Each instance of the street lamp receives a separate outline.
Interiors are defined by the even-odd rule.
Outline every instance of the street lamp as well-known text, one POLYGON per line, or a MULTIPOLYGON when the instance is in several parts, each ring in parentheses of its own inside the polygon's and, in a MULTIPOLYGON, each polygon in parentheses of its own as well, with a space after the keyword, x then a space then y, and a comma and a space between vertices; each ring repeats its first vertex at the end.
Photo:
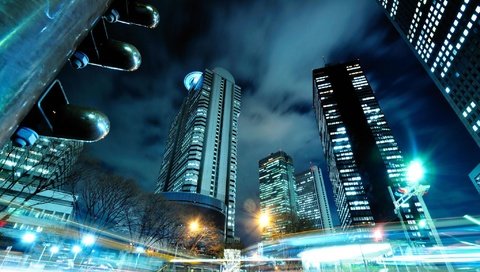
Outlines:
POLYGON ((28 244, 33 243, 36 239, 36 235, 34 233, 29 232, 25 233, 22 237, 22 242, 28 244))
POLYGON ((268 213, 264 212, 265 213, 261 213, 258 220, 259 225, 262 230, 270 224, 270 217, 268 213))
POLYGON ((189 228, 190 232, 194 233, 198 231, 199 231, 200 227, 199 222, 198 224, 198 220, 193 220, 195 221, 191 221, 189 225, 189 228))
POLYGON ((135 268, 137 268, 138 262, 140 255, 141 254, 145 252, 145 248, 141 246, 137 246, 135 249, 135 253, 137 253, 137 256, 135 264, 135 268))
POLYGON ((51 259, 53 255, 58 253, 60 249, 59 248, 59 247, 55 245, 51 247, 50 246, 49 252, 50 250, 50 257, 51 259))
POLYGON ((420 182, 424 177, 424 173, 425 171, 422 163, 419 160, 415 160, 411 162, 410 163, 407 168, 406 177, 407 181, 414 184, 420 182))
POLYGON ((82 249, 79 245, 74 245, 71 250, 74 254, 74 256, 73 260, 74 262, 78 254, 79 253, 83 250, 82 249))
MULTIPOLYGON (((415 196, 423 209, 425 218, 417 222, 418 227, 423 228, 429 227, 436 244, 441 248, 444 247, 434 224, 431 216, 424 200, 423 196, 429 189, 431 185, 424 185, 420 184, 424 177, 425 170, 420 160, 414 160, 407 166, 406 177, 408 183, 407 187, 402 190, 403 194, 399 198, 395 198, 393 193, 391 187, 388 187, 392 200, 394 201, 395 211, 399 218, 406 237, 408 241, 411 241, 406 229, 401 212, 400 213, 402 205, 408 202, 411 198, 415 196)), ((447 261, 446 263, 446 267, 449 272, 454 270, 447 261)))
POLYGON ((92 246, 95 242, 96 241, 96 237, 92 234, 87 234, 83 236, 82 239, 81 243, 85 246, 88 247, 92 246))

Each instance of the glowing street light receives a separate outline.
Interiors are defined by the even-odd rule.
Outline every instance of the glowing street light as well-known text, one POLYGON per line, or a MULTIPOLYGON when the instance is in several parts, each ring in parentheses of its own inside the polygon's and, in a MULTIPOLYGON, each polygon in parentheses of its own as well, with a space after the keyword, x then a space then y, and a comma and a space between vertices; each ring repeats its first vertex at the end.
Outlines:
POLYGON ((145 248, 141 247, 142 246, 137 246, 135 249, 135 253, 139 253, 140 254, 145 252, 145 248))
POLYGON ((189 225, 189 228, 190 232, 194 233, 198 231, 199 231, 200 227, 200 226, 197 220, 193 221, 191 221, 189 225))
POLYGON ((141 246, 137 246, 135 249, 135 253, 137 253, 137 256, 135 264, 135 268, 137 267, 139 258, 141 254, 145 253, 145 248, 141 246))
POLYGON ((96 239, 96 237, 95 236, 91 234, 87 234, 82 237, 82 241, 81 242, 83 245, 88 247, 93 245, 95 243, 96 239))
POLYGON ((72 252, 76 254, 80 253, 82 250, 82 248, 78 245, 74 245, 72 248, 72 252))
POLYGON ((49 251, 50 251, 52 257, 55 253, 56 255, 59 251, 59 247, 57 246, 52 246, 49 251))
POLYGON ((270 215, 269 217, 268 213, 262 213, 259 218, 258 221, 259 219, 259 225, 262 229, 266 227, 270 224, 270 215))
POLYGON ((79 253, 83 250, 82 249, 79 245, 74 245, 71 250, 74 254, 74 256, 73 260, 74 262, 78 254, 79 253))
POLYGON ((417 160, 413 160, 408 166, 407 169, 406 178, 408 182, 413 183, 417 183, 421 181, 423 179, 424 175, 424 168, 421 162, 417 160))
POLYGON ((26 233, 22 236, 22 242, 25 243, 29 244, 34 242, 36 239, 36 235, 34 233, 28 232, 26 233))

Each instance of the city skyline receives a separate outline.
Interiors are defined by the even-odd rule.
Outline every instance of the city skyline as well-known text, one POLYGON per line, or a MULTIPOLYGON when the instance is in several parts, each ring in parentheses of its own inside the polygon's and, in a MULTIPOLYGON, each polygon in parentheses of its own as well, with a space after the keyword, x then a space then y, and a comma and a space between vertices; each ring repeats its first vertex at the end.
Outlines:
MULTIPOLYGON (((102 77, 90 82, 97 72, 96 68, 89 67, 81 71, 71 71, 67 66, 61 76, 72 101, 88 101, 90 105, 105 111, 111 120, 112 130, 105 140, 87 147, 87 153, 103 162, 105 166, 123 175, 135 178, 145 188, 153 191, 168 131, 168 126, 178 110, 185 93, 182 86, 183 77, 190 71, 219 66, 225 67, 234 75, 237 83, 243 88, 242 111, 239 122, 239 161, 237 197, 237 223, 244 239, 254 241, 258 235, 250 224, 259 200, 251 188, 257 184, 256 161, 273 150, 283 149, 295 158, 295 166, 300 169, 312 162, 325 169, 311 108, 311 70, 323 65, 323 58, 332 64, 355 58, 360 58, 402 150, 407 158, 422 157, 428 164, 427 178, 431 181, 432 189, 425 199, 434 217, 458 216, 474 212, 471 203, 478 200, 478 196, 468 178, 468 174, 478 162, 480 155, 472 140, 438 91, 384 15, 379 5, 374 0, 319 3, 315 1, 262 3, 253 1, 240 4, 209 1, 201 4, 187 1, 173 4, 159 3, 162 19, 170 23, 160 24, 159 29, 142 37, 131 35, 136 44, 146 57, 138 72, 127 74, 102 71, 102 77), (199 28, 195 20, 205 22, 205 27, 199 28), (451 196, 448 201, 442 196, 447 191, 451 196), (215 44, 210 41, 220 39, 223 43, 215 44), (227 16, 234 10, 236 16, 227 16), (180 19, 175 13, 184 13, 180 19), (449 211, 442 208, 450 204, 449 211)), ((114 24, 110 30, 115 35, 114 24)))

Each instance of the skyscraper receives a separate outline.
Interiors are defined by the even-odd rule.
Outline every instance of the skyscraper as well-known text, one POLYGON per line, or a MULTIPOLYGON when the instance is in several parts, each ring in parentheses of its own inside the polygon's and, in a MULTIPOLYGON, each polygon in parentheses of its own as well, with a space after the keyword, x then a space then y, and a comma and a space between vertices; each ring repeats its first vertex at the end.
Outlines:
POLYGON ((202 73, 194 72, 187 75, 184 82, 189 92, 172 124, 158 180, 156 192, 179 192, 199 194, 218 200, 226 206, 226 238, 233 238, 235 230, 235 207, 237 167, 238 120, 240 111, 241 88, 236 85, 233 76, 223 68, 216 68, 212 70, 206 70, 202 73))
POLYGON ((8 222, 12 235, 18 235, 26 230, 34 229, 38 226, 57 224, 69 220, 73 210, 74 196, 70 193, 62 190, 67 186, 72 167, 76 161, 83 147, 83 142, 45 137, 40 137, 31 147, 14 147, 11 142, 6 144, 0 151, 0 213, 10 215, 8 222))
POLYGON ((292 215, 295 215, 297 211, 294 170, 292 158, 286 153, 282 151, 278 151, 259 161, 259 179, 260 205, 261 213, 266 214, 271 218, 269 225, 263 230, 262 237, 269 240, 273 236, 285 233, 288 225, 292 223, 292 215))
POLYGON ((448 0, 435 1, 413 0, 377 0, 384 9, 388 17, 419 60, 476 142, 480 147, 480 110, 478 106, 480 102, 480 51, 478 50, 480 42, 480 26, 477 21, 480 14, 480 2, 476 0, 460 0, 456 1, 448 0))
POLYGON ((314 227, 317 229, 323 229, 330 231, 333 227, 333 225, 322 173, 317 166, 312 165, 308 170, 295 175, 296 192, 298 207, 297 215, 301 219, 306 219, 314 223, 314 227))
MULTIPOLYGON (((395 191, 405 186, 405 165, 400 151, 370 86, 358 61, 357 60, 345 63, 313 70, 313 86, 314 106, 321 139, 331 181, 333 186, 335 200, 342 227, 357 226, 371 226, 381 222, 396 221, 397 217, 394 213, 394 206, 388 187, 395 191)), ((415 239, 423 239, 428 231, 420 229, 418 225, 420 219, 424 219, 423 208, 415 197, 401 207, 404 221, 408 224, 407 229, 415 239)))
POLYGON ((0 151, 0 188, 2 188, 1 184, 14 183, 28 184, 30 186, 39 186, 46 189, 57 189, 65 186, 66 179, 83 148, 83 142, 41 136, 35 144, 29 147, 15 147, 11 143, 7 143, 0 151))

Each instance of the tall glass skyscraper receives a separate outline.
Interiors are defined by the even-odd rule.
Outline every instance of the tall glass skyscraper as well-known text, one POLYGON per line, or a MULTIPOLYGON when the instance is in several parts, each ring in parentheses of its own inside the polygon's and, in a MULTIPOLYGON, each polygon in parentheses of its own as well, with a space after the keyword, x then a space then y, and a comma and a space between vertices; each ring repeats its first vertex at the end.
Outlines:
POLYGON ((259 161, 259 179, 260 205, 261 213, 269 215, 270 223, 265 228, 262 234, 262 239, 270 239, 275 236, 286 233, 287 225, 292 223, 292 216, 296 215, 297 207, 293 161, 291 157, 286 153, 282 151, 278 151, 259 161))
POLYGON ((233 76, 223 68, 216 68, 212 70, 206 70, 202 73, 196 72, 198 76, 186 76, 185 83, 189 92, 172 124, 158 180, 156 192, 181 192, 201 194, 218 200, 226 206, 226 238, 233 238, 235 230, 235 207, 237 167, 238 120, 240 113, 241 88, 235 84, 233 76))
POLYGON ((324 229, 329 232, 333 229, 333 225, 323 178, 321 171, 313 164, 308 170, 295 175, 296 191, 298 207, 297 215, 301 219, 306 219, 314 223, 314 227, 317 229, 324 229))
MULTIPOLYGON (((388 187, 395 191, 406 185, 404 160, 390 129, 361 67, 358 60, 313 70, 313 86, 314 106, 323 148, 327 163, 330 179, 333 185, 335 201, 343 229, 350 226, 365 227, 397 220, 392 199, 388 187)), ((412 239, 428 239, 428 230, 420 229, 419 222, 424 218, 423 209, 416 198, 412 198, 409 202, 401 206, 403 218, 412 239)))
POLYGON ((480 0, 441 0, 437 1, 427 0, 377 0, 384 9, 388 17, 412 50, 463 123, 476 142, 480 147, 480 49, 480 27, 478 20, 480 13, 480 0))

